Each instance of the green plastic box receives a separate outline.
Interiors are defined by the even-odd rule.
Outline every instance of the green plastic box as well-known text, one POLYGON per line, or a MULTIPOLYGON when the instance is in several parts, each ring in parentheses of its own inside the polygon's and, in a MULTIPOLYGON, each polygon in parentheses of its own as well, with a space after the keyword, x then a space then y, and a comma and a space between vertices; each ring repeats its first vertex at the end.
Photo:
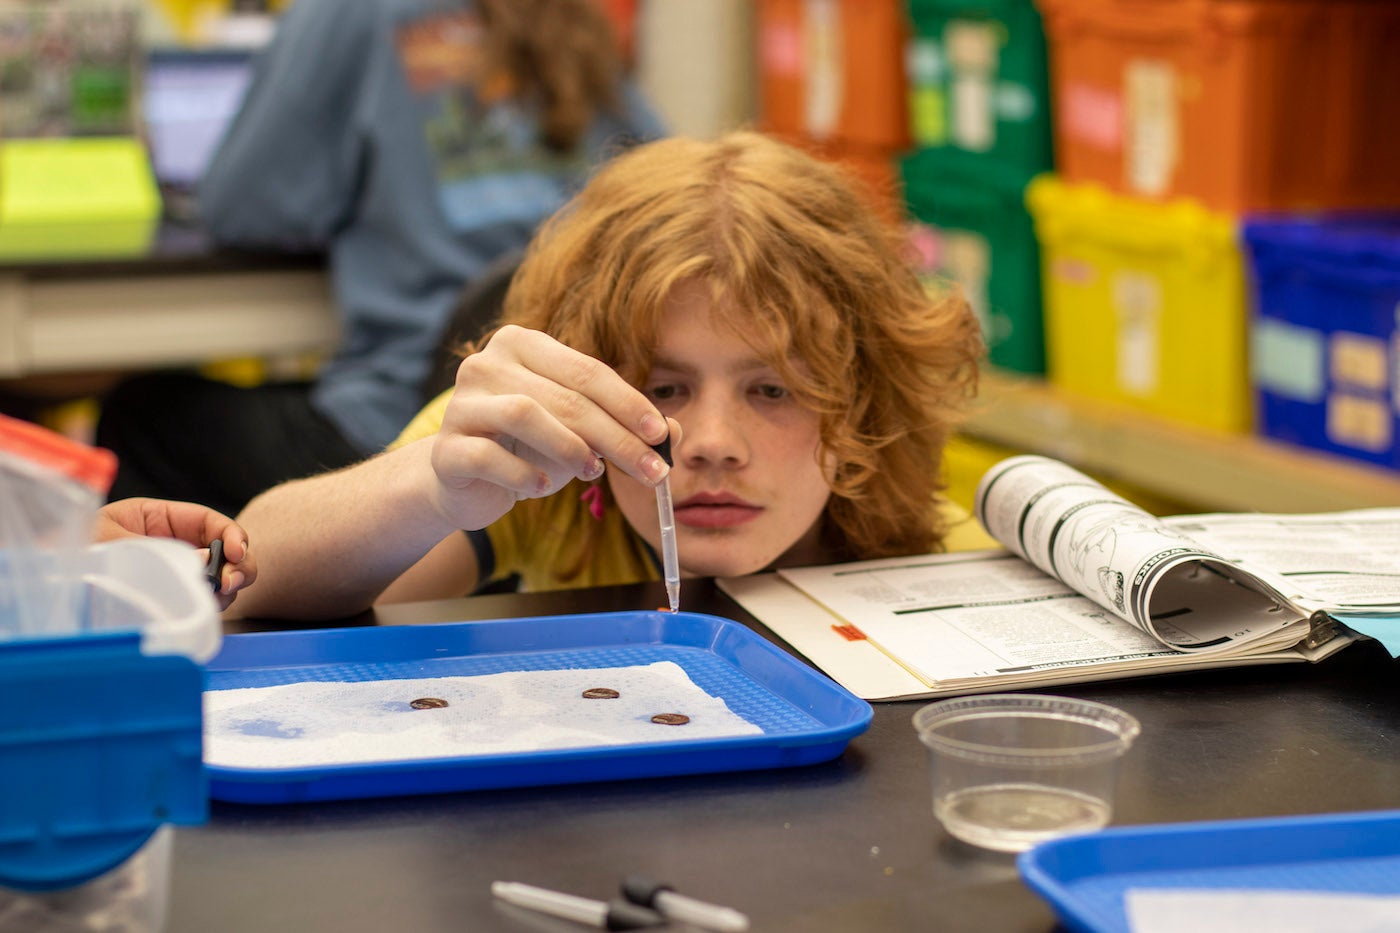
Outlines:
POLYGON ((1045 35, 1039 12, 1030 0, 906 0, 912 28, 906 56, 909 85, 910 126, 915 147, 922 149, 952 149, 979 155, 1019 171, 1024 178, 1052 168, 1052 129, 1045 35))
POLYGON ((1017 172, 956 150, 924 150, 902 159, 901 167, 910 222, 910 242, 928 286, 934 290, 950 279, 960 285, 981 321, 990 363, 998 368, 1034 375, 1045 373, 1045 347, 1042 312, 1040 253, 1032 219, 1023 200, 1028 179, 1017 172))

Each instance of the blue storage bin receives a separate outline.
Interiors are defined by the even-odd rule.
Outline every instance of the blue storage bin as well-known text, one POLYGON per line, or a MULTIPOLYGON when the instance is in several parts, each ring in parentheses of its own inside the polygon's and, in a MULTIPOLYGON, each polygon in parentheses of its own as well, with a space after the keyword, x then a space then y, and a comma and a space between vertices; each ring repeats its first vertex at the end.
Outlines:
POLYGON ((1251 381, 1255 395, 1258 433, 1272 438, 1393 468, 1400 468, 1400 351, 1396 320, 1400 315, 1400 214, 1302 217, 1260 217, 1243 225, 1252 278, 1251 381))
POLYGON ((0 548, 0 933, 26 933, 33 929, 89 929, 110 933, 161 930, 166 906, 171 842, 168 825, 204 823, 208 812, 208 780, 202 761, 204 662, 217 651, 220 641, 217 608, 194 549, 175 541, 135 538, 79 549, 0 548))
POLYGON ((144 655, 138 633, 106 633, 77 637, 0 644, 0 885, 21 890, 51 890, 73 887, 114 869, 141 848, 164 823, 201 823, 207 818, 207 782, 201 761, 203 670, 192 659, 178 655, 144 655))

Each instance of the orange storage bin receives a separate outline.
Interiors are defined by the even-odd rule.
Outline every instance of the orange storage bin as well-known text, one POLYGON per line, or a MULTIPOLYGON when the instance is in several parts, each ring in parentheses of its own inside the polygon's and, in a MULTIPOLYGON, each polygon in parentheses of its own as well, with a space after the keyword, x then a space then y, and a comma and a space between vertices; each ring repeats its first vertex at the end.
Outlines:
POLYGON ((1039 0, 1049 41, 1057 169, 1068 182, 1096 182, 1122 194, 1157 200, 1186 196, 1223 211, 1400 205, 1400 172, 1395 171, 1395 127, 1400 124, 1400 4, 1382 0, 1039 0))
POLYGON ((901 0, 757 0, 756 41, 758 46, 759 110, 763 130, 891 151, 909 146, 904 47, 908 33, 901 0))
POLYGON ((855 181, 857 190, 868 198, 868 202, 882 218, 894 225, 902 225, 905 220, 905 204, 903 184, 897 159, 894 155, 877 150, 831 142, 823 142, 796 135, 777 133, 768 133, 773 137, 838 166, 855 181))

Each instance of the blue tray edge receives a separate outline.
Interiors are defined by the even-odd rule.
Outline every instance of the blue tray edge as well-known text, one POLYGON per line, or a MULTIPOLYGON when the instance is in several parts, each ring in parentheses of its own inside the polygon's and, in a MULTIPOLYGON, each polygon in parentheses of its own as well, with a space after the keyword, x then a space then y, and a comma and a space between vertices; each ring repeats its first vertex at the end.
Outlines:
MULTIPOLYGON (((463 791, 800 766, 824 762, 840 755, 850 740, 866 730, 873 718, 873 707, 824 675, 734 620, 706 614, 645 611, 599 613, 400 626, 257 633, 226 636, 222 651, 206 665, 210 673, 245 669, 240 665, 287 644, 301 651, 317 641, 342 649, 364 650, 378 642, 423 639, 437 644, 459 633, 479 636, 496 645, 515 630, 536 627, 545 633, 563 633, 583 644, 598 641, 585 637, 585 622, 596 637, 598 626, 616 625, 622 638, 651 637, 653 643, 705 649, 747 674, 753 667, 799 680, 814 702, 802 707, 788 694, 773 692, 807 712, 822 727, 797 735, 737 737, 733 739, 632 746, 591 748, 459 759, 418 760, 325 768, 253 770, 206 766, 211 798, 231 802, 268 804, 463 791), (393 775, 396 782, 391 791, 382 787, 383 775, 393 775)), ((523 653, 548 650, 548 644, 532 643, 523 653)), ((322 664, 335 656, 317 652, 314 661, 322 664)))
MULTIPOLYGON (((1218 844, 1222 838, 1265 838, 1276 844, 1262 863, 1286 865, 1300 860, 1286 857, 1290 851, 1277 843, 1290 840, 1307 844, 1319 833, 1344 834, 1355 840, 1388 840, 1394 850, 1386 855, 1400 854, 1400 810, 1383 810, 1116 827, 1047 841, 1017 856, 1017 867, 1024 883, 1050 905, 1063 924, 1077 933, 1108 933, 1128 930, 1126 925, 1106 925, 1096 921, 1096 913, 1087 909, 1074 885, 1079 881, 1114 876, 1148 877, 1151 870, 1116 870, 1111 863, 1113 856, 1136 848, 1142 852, 1192 839, 1212 839, 1218 844)), ((1360 858, 1377 854, 1358 849, 1353 856, 1360 858)), ((1325 856, 1309 853, 1308 862, 1324 860, 1325 856)), ((1218 848, 1200 847, 1217 854, 1218 848)))

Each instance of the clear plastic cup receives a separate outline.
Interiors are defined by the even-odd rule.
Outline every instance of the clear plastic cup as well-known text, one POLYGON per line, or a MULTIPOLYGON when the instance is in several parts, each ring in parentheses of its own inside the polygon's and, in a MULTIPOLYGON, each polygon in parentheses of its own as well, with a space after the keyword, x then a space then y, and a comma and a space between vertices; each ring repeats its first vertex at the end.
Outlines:
POLYGON ((169 897, 173 828, 166 825, 156 830, 143 846, 120 864, 97 877, 72 887, 50 891, 23 891, 0 887, 0 933, 157 933, 164 929, 169 897))
POLYGON ((1119 760, 1141 730, 1137 719, 1119 709, 1095 702, 1043 695, 1007 694, 942 700, 919 709, 912 721, 929 754, 934 814, 952 836, 979 847, 1006 852, 1020 852, 1053 837, 1103 828, 1111 819, 1119 760))

